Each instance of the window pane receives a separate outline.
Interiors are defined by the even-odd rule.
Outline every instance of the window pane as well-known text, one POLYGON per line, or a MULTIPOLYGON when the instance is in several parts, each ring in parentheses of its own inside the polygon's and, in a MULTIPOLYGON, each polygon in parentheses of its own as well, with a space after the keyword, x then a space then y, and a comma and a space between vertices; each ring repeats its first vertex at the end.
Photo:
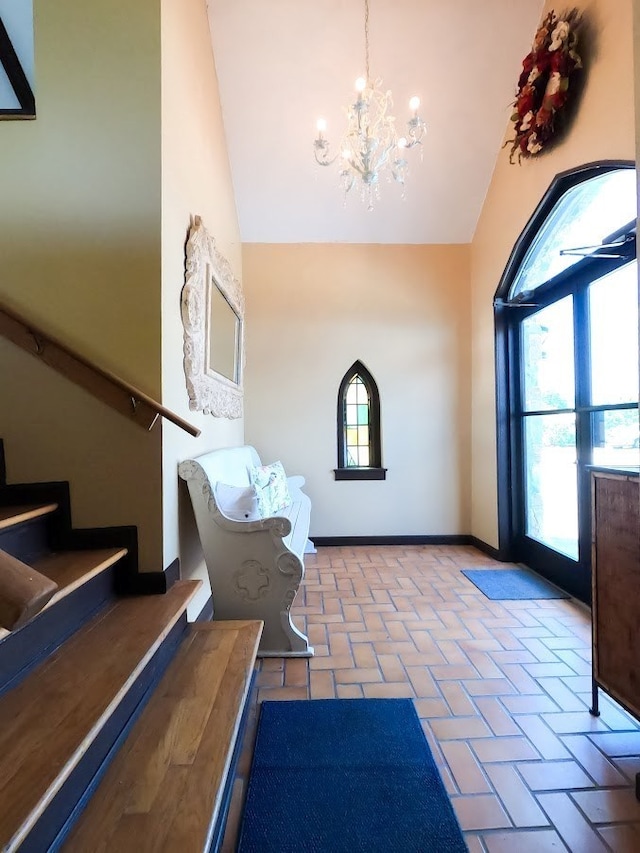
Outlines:
POLYGON ((578 521, 576 448, 575 441, 575 416, 571 414, 550 414, 525 417, 524 422, 525 448, 525 531, 527 535, 574 559, 578 560, 578 521))
POLYGON ((356 382, 357 392, 357 403, 360 404, 368 405, 368 396, 366 388, 364 384, 359 376, 357 376, 354 381, 356 382))
POLYGON ((523 408, 528 411, 574 408, 575 402, 573 321, 573 298, 569 296, 522 320, 522 366, 524 393, 523 408))
POLYGON ((610 466, 638 466, 640 462, 640 427, 638 409, 596 412, 592 414, 594 436, 593 463, 597 465, 610 466))
POLYGON ((368 390, 362 378, 356 374, 350 381, 346 389, 345 422, 345 443, 346 467, 370 467, 370 404, 368 390))
POLYGON ((638 400, 639 379, 638 368, 638 296, 637 263, 633 262, 590 285, 589 294, 592 372, 591 381, 591 397, 593 405, 600 405, 633 402, 638 400))
POLYGON ((601 244, 608 236, 636 218, 636 177, 634 169, 623 169, 607 173, 577 185, 567 191, 557 203, 526 254, 518 275, 510 290, 508 298, 512 299, 519 294, 531 291, 553 277, 581 260, 581 256, 560 254, 560 250, 601 244))

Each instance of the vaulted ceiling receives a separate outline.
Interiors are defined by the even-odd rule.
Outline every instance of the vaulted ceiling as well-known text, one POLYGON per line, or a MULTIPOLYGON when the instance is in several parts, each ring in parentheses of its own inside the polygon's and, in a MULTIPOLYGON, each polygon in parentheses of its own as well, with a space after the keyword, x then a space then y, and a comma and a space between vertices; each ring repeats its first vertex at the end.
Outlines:
POLYGON ((354 80, 364 73, 364 0, 207 0, 228 150, 243 242, 279 243, 334 242, 375 243, 465 243, 471 241, 509 119, 517 78, 542 12, 543 0, 370 0, 370 48, 372 77, 381 77, 394 96, 394 110, 399 128, 409 116, 408 101, 416 93, 422 100, 421 114, 428 124, 422 152, 409 151, 410 168, 404 201, 396 184, 382 184, 380 202, 369 212, 354 189, 345 202, 338 180, 337 166, 322 168, 314 162, 313 143, 318 115, 328 119, 327 137, 337 144, 345 127, 344 108, 352 101, 354 80))

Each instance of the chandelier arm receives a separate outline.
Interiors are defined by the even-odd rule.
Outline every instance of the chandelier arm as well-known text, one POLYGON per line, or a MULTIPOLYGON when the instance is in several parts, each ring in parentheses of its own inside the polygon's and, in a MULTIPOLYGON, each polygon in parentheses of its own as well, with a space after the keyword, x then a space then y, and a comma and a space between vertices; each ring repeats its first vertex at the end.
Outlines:
POLYGON ((333 157, 329 158, 326 156, 322 157, 322 160, 318 155, 318 148, 316 145, 314 152, 315 159, 318 164, 322 166, 331 166, 338 159, 339 153, 336 153, 333 157))

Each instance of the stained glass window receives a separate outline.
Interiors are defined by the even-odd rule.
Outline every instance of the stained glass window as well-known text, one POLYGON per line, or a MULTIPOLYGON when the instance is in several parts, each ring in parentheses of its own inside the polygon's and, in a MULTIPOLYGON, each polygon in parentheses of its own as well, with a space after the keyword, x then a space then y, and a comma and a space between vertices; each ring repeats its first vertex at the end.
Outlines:
POLYGON ((369 467, 370 463, 370 404, 368 391, 361 377, 356 373, 347 386, 345 411, 346 463, 347 467, 369 467))
POLYGON ((375 381, 365 366, 359 361, 353 364, 342 379, 338 395, 338 466, 335 470, 336 479, 385 479, 386 470, 381 464, 380 419, 380 406, 378 390, 375 381))

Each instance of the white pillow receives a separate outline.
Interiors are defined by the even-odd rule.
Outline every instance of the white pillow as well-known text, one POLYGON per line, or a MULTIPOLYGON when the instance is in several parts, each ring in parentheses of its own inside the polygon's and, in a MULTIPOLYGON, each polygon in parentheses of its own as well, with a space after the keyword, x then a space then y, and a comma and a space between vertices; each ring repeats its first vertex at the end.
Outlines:
POLYGON ((256 489, 253 485, 245 487, 226 484, 217 481, 214 488, 215 498, 218 506, 225 515, 233 520, 257 520, 261 518, 259 511, 257 493, 256 489))

